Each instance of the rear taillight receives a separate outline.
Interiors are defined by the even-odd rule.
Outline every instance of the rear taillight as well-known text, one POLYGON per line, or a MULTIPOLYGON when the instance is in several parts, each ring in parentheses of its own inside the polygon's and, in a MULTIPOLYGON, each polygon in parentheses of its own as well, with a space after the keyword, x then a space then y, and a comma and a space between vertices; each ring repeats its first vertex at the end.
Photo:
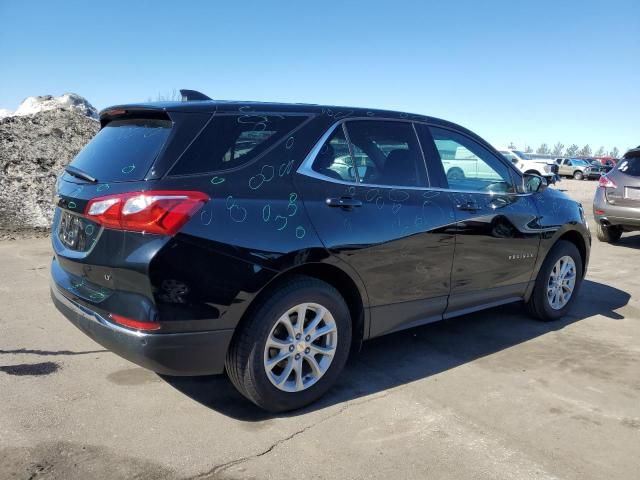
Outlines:
POLYGON ((110 314, 109 317, 111 320, 118 324, 126 327, 135 329, 148 331, 157 330, 161 328, 160 324, 156 322, 134 320, 120 315, 114 314, 110 314))
POLYGON ((174 235, 197 211, 210 198, 205 193, 193 191, 146 191, 111 195, 92 199, 88 204, 85 211, 86 216, 107 228, 167 235, 174 235))
POLYGON ((617 188, 617 186, 615 182, 605 175, 600 177, 599 182, 599 187, 608 188, 617 188))

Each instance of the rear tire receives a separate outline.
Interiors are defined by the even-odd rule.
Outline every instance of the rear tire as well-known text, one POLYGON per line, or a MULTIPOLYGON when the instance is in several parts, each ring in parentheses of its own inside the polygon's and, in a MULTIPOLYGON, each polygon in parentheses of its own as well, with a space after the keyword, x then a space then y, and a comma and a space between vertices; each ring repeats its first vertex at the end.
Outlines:
POLYGON ((563 317, 571 307, 578 295, 583 277, 583 265, 581 256, 576 246, 568 241, 560 240, 552 247, 544 261, 536 278, 533 292, 526 304, 529 314, 542 321, 552 321, 563 317), (571 291, 567 298, 563 298, 554 305, 552 303, 560 297, 554 296, 554 292, 561 296, 565 297, 572 280, 571 291), (569 266, 565 277, 561 273, 564 264, 569 266))
POLYGON ((576 180, 583 180, 584 178, 584 174, 580 171, 578 170, 573 173, 573 178, 576 180))
POLYGON ((622 228, 619 226, 607 226, 596 223, 596 236, 600 242, 613 243, 619 240, 622 234, 622 228))
POLYGON ((348 357, 351 343, 351 323, 350 312, 344 299, 334 287, 318 279, 304 276, 295 276, 280 284, 254 306, 249 316, 239 327, 226 357, 226 370, 230 379, 239 392, 261 408, 273 412, 282 412, 303 407, 320 398, 333 384, 342 370, 348 357), (332 332, 323 334, 316 340, 312 339, 315 335, 325 331, 332 332), (319 318, 323 318, 314 328, 313 324, 319 318), (302 311, 302 324, 297 322, 302 311))

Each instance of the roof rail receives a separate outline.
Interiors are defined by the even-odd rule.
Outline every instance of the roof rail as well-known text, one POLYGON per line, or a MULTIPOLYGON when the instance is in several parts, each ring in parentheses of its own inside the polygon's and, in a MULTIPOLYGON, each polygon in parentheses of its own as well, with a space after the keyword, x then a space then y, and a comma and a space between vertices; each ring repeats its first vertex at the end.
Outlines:
POLYGON ((180 91, 182 98, 182 102, 197 101, 201 101, 212 100, 211 98, 198 91, 185 89, 181 89, 180 91))

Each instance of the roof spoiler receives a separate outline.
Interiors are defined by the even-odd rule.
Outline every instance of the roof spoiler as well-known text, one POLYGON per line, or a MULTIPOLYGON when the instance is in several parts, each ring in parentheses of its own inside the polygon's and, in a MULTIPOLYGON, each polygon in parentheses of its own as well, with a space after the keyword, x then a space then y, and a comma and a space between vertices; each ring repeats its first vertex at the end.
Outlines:
POLYGON ((211 98, 198 91, 185 89, 180 90, 181 97, 182 102, 197 101, 203 101, 212 100, 211 98))

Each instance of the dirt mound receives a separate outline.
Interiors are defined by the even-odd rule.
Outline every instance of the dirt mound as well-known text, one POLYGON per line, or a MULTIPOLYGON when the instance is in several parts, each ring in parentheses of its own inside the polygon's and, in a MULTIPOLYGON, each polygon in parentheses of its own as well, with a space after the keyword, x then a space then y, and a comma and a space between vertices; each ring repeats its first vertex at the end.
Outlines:
POLYGON ((0 238, 5 237, 3 233, 16 232, 36 227, 45 228, 49 227, 53 211, 52 197, 57 176, 79 151, 99 130, 99 123, 88 116, 66 109, 55 109, 24 116, 11 116, 0 119, 0 238))

